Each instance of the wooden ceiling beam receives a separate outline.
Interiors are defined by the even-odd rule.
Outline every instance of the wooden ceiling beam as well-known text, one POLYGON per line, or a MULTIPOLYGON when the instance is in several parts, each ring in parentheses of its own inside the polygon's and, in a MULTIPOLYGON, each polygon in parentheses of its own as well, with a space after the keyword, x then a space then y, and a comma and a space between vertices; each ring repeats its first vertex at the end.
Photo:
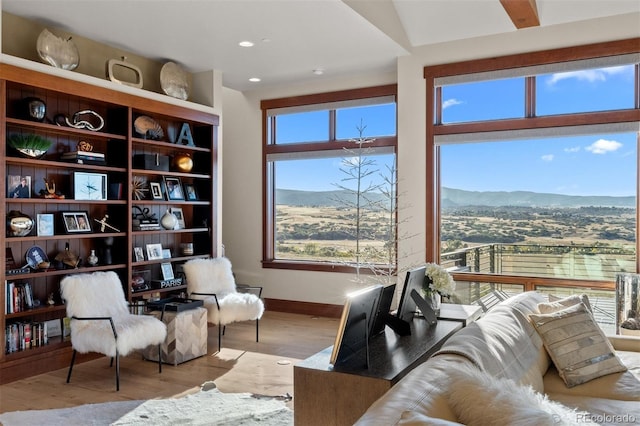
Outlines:
POLYGON ((536 3, 536 0, 500 0, 500 2, 514 24, 519 29, 537 26, 540 26, 536 3))

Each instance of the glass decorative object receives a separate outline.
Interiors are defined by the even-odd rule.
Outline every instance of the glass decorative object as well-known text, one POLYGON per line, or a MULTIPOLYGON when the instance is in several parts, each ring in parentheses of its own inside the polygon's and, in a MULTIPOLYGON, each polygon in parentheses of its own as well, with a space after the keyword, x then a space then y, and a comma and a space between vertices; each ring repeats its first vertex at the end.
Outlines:
POLYGON ((37 50, 38 54, 43 61, 57 68, 68 70, 74 70, 79 64, 79 53, 75 44, 70 38, 64 39, 56 36, 45 28, 40 34, 37 40, 37 50))

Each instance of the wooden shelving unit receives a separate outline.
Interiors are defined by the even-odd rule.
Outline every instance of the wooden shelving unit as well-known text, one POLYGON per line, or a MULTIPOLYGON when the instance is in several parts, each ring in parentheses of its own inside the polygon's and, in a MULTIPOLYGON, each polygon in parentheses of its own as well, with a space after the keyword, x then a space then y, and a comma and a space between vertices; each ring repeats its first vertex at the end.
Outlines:
POLYGON ((144 269, 151 279, 161 279, 161 263, 171 262, 173 267, 192 258, 216 256, 217 239, 217 140, 219 116, 204 111, 201 105, 188 106, 159 100, 105 87, 103 83, 95 85, 59 76, 59 72, 45 73, 0 63, 0 131, 0 164, 4 173, 0 174, 0 212, 5 218, 10 211, 20 211, 36 221, 38 214, 53 214, 55 221, 54 236, 38 236, 36 226, 28 236, 9 237, 6 220, 0 226, 0 241, 12 254, 18 266, 26 265, 25 253, 35 245, 41 248, 52 262, 51 269, 8 274, 6 262, 0 262, 0 273, 4 278, 0 300, 0 328, 2 335, 0 346, 0 383, 67 366, 71 355, 71 341, 58 337, 50 339, 47 345, 12 352, 8 351, 7 327, 19 323, 35 323, 65 318, 65 308, 59 294, 59 282, 65 275, 106 270, 116 271, 122 280, 125 293, 131 302, 154 295, 162 297, 184 290, 186 286, 132 291, 131 277, 144 269), (134 199, 131 184, 135 177, 145 181, 163 183, 165 177, 175 178, 196 188, 196 200, 134 199), (110 194, 107 200, 74 200, 73 172, 106 173, 108 185, 120 183, 122 196, 118 198, 110 194), (173 230, 134 231, 132 214, 140 209, 159 219, 169 208, 182 208, 186 228, 173 230), (179 153, 188 153, 195 160, 192 171, 150 170, 134 167, 134 155, 145 154, 171 157, 179 153), (7 141, 13 134, 36 134, 52 141, 53 145, 43 157, 36 159, 24 158, 7 146, 7 141), (29 283, 38 307, 7 314, 7 285, 10 281, 16 284, 29 283), (57 125, 52 118, 59 113, 69 117, 82 110, 95 111, 105 120, 105 127, 97 131, 57 125), (106 165, 77 164, 60 160, 61 153, 75 150, 80 141, 91 143, 95 151, 105 153, 106 165), (92 224, 92 231, 87 233, 66 233, 61 221, 62 212, 86 212, 92 224), (8 198, 8 175, 31 176, 31 198, 8 198), (151 141, 135 131, 134 121, 142 115, 152 118, 163 130, 163 137, 151 141), (47 119, 41 122, 30 120, 22 106, 22 99, 35 96, 47 105, 47 119), (171 259, 136 260, 133 247, 145 248, 147 244, 160 244, 171 252, 171 259), (56 264, 54 257, 67 246, 83 260, 77 269, 65 269, 56 264), (65 195, 64 199, 43 198, 40 192, 45 186, 45 181, 55 182, 56 190, 65 195), (175 140, 185 122, 189 126, 194 147, 175 140), (103 233, 98 223, 106 214, 117 231, 107 228, 103 233), (194 254, 183 255, 180 249, 181 243, 193 243, 194 254), (99 259, 97 266, 89 266, 85 260, 94 249, 99 259), (112 262, 105 264, 108 249, 112 262))

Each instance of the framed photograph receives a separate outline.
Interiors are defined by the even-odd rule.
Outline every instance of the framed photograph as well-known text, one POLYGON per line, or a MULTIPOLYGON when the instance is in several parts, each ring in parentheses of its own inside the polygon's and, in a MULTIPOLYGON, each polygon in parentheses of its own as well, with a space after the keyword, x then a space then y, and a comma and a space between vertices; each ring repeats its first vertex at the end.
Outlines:
POLYGON ((175 177, 164 177, 165 188, 166 194, 168 200, 184 200, 184 196, 180 179, 175 177))
POLYGON ((170 259, 171 257, 171 250, 168 248, 166 248, 162 250, 162 258, 165 259, 170 259))
POLYGON ((74 172, 73 177, 73 191, 75 200, 107 200, 107 192, 108 188, 107 181, 107 175, 105 174, 84 172, 74 172))
POLYGON ((198 200, 197 194, 196 191, 195 186, 192 184, 185 183, 184 185, 185 199, 188 201, 194 201, 198 200))
POLYGON ((9 175, 7 177, 7 198, 31 198, 31 176, 9 175))
POLYGON ((150 189, 150 194, 152 199, 155 200, 164 200, 164 195, 163 197, 161 186, 159 182, 151 182, 149 183, 150 189))
POLYGON ((167 262, 168 263, 163 263, 161 264, 161 268, 163 279, 164 280, 174 279, 174 274, 171 263, 167 262))
POLYGON ((134 257, 136 262, 139 262, 144 261, 144 256, 142 247, 134 247, 134 257))
POLYGON ((37 236, 54 236, 54 214, 37 214, 37 236))
POLYGON ((74 233, 92 233, 91 223, 88 216, 87 212, 81 212, 77 211, 75 212, 61 212, 62 216, 65 232, 69 234, 74 233))
POLYGON ((178 224, 176 228, 174 229, 185 229, 186 225, 185 224, 184 215, 182 209, 183 208, 179 208, 173 207, 174 208, 170 208, 170 213, 172 213, 178 220, 178 224))
POLYGON ((162 244, 158 243, 154 244, 148 244, 146 245, 147 257, 148 260, 155 260, 162 259, 162 244))

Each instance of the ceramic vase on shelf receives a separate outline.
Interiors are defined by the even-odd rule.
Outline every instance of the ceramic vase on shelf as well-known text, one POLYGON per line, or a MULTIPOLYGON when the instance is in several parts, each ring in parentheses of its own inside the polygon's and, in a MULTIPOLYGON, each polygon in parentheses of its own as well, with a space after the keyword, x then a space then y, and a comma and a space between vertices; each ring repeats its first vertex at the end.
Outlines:
POLYGON ((97 265, 98 261, 98 258, 96 254, 94 249, 92 249, 89 256, 87 258, 87 262, 90 266, 94 266, 97 265))
POLYGON ((168 210, 167 210, 165 214, 162 217, 160 221, 162 227, 168 230, 172 230, 175 229, 176 225, 178 224, 178 220, 176 216, 168 210))

